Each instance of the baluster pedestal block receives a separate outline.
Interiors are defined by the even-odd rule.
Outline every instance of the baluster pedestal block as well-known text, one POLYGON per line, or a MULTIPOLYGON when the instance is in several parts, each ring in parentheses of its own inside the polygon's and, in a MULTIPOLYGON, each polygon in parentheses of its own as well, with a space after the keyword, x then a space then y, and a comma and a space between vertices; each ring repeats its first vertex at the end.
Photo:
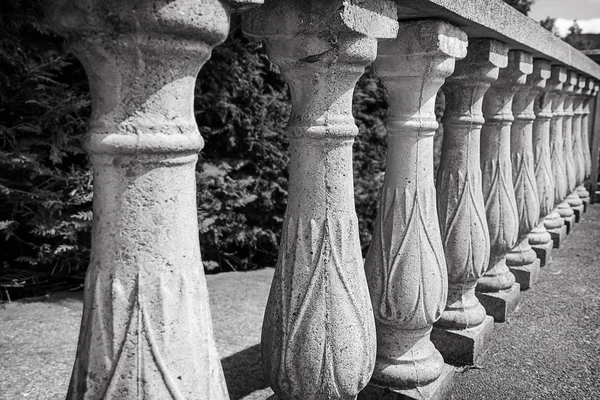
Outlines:
POLYGON ((557 208, 558 213, 563 220, 566 228, 566 234, 569 235, 573 230, 575 225, 576 219, 575 213, 571 206, 565 201, 559 204, 557 208))
POLYGON ((567 227, 564 220, 559 213, 558 209, 554 209, 549 215, 544 218, 543 223, 547 231, 550 235, 553 242, 553 248, 559 249, 561 245, 567 237, 567 227))
POLYGON ((278 259, 264 318, 261 342, 263 368, 272 388, 280 400, 354 399, 368 383, 375 365, 376 346, 375 323, 362 260, 355 209, 352 164, 352 146, 358 131, 352 115, 352 95, 355 84, 364 72, 364 67, 376 59, 378 38, 396 38, 398 25, 395 3, 384 0, 369 0, 362 2, 350 2, 334 0, 303 2, 292 0, 267 0, 264 5, 245 15, 244 30, 250 35, 264 39, 269 57, 278 66, 291 91, 292 110, 286 130, 290 141, 290 177, 288 206, 286 210, 278 259))
POLYGON ((443 121, 444 131, 442 154, 437 182, 437 197, 438 213, 447 265, 449 288, 447 305, 440 319, 434 326, 431 339, 447 362, 459 364, 474 364, 486 349, 493 329, 493 318, 489 316, 474 294, 477 281, 488 267, 490 243, 481 184, 480 157, 480 135, 483 122, 482 107, 483 98, 491 83, 497 79, 500 67, 507 66, 508 48, 501 43, 491 40, 476 40, 469 43, 469 54, 464 60, 458 61, 453 75, 448 79, 443 87, 446 103, 443 121))
MULTIPOLYGON (((551 259, 552 251, 554 247, 554 241, 552 238, 551 234, 547 229, 543 222, 532 229, 528 235, 529 243, 539 259, 540 267, 543 267, 549 263, 551 259)), ((562 225, 564 231, 564 222, 562 225)))
POLYGON ((386 172, 377 219, 365 265, 377 328, 377 359, 371 384, 389 388, 398 394, 412 398, 423 398, 423 393, 427 393, 428 398, 442 398, 443 384, 448 377, 443 359, 430 340, 431 327, 440 317, 446 305, 447 293, 447 272, 436 207, 436 198, 433 175, 433 137, 438 125, 435 116, 435 97, 445 78, 453 72, 455 59, 466 56, 467 35, 448 23, 433 21, 416 21, 401 24, 398 39, 381 43, 374 67, 388 89, 390 104, 388 123, 388 146, 386 172))

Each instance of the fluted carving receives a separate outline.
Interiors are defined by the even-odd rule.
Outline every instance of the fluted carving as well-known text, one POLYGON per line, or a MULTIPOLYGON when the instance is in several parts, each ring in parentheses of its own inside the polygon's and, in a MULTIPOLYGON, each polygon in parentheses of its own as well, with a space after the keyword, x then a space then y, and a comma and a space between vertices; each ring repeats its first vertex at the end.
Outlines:
POLYGON ((208 0, 195 3, 187 1, 91 1, 59 0, 48 3, 48 18, 55 31, 67 37, 71 47, 86 69, 90 83, 93 109, 85 145, 94 169, 94 188, 91 261, 85 283, 84 308, 77 354, 67 399, 227 399, 228 395, 213 337, 207 290, 200 255, 196 209, 195 163, 203 142, 196 125, 193 110, 194 87, 199 69, 210 56, 211 48, 225 39, 229 28, 229 7, 225 2, 208 0))
POLYGON ((437 216, 433 178, 433 136, 437 126, 434 110, 436 94, 447 76, 452 73, 455 59, 466 56, 467 37, 463 32, 444 22, 432 21, 419 21, 401 24, 398 39, 382 43, 374 66, 387 88, 390 98, 390 111, 388 121, 388 149, 386 173, 376 225, 365 265, 377 327, 377 360, 372 380, 374 384, 395 389, 406 389, 422 386, 439 377, 443 364, 443 359, 430 340, 431 325, 438 320, 444 308, 447 295, 447 275, 437 216))
POLYGON ((443 119, 444 135, 441 161, 436 182, 438 213, 448 272, 448 298, 446 308, 436 326, 453 329, 463 329, 477 326, 485 320, 486 312, 475 295, 475 285, 488 266, 490 243, 481 184, 480 153, 480 136, 483 123, 482 104, 484 95, 493 81, 497 79, 500 68, 507 65, 508 48, 501 43, 491 40, 476 40, 469 43, 468 57, 456 63, 455 73, 448 79, 442 88, 446 99, 446 106, 443 119))
POLYGON ((374 367, 376 346, 374 318, 363 267, 354 202, 352 166, 352 144, 358 131, 352 116, 352 95, 355 84, 364 71, 364 67, 375 59, 377 52, 377 39, 395 37, 397 33, 396 5, 392 2, 380 0, 362 2, 273 0, 247 14, 244 21, 244 29, 248 34, 264 39, 270 59, 278 65, 291 90, 292 111, 287 128, 291 149, 289 201, 285 216, 278 261, 265 313, 262 334, 262 362, 271 386, 280 399, 353 399, 368 382, 374 367))
POLYGON ((562 202, 566 198, 568 189, 566 173, 565 160, 563 148, 564 146, 563 133, 564 103, 566 95, 563 91, 563 87, 567 79, 566 68, 558 66, 553 66, 551 70, 551 77, 548 82, 552 94, 555 96, 552 105, 553 118, 551 122, 550 137, 550 144, 551 162, 555 185, 555 191, 554 204, 556 205, 562 202))
POLYGON ((483 292, 495 292, 509 288, 515 283, 514 277, 506 265, 506 255, 516 243, 519 230, 519 220, 512 178, 512 169, 510 151, 511 128, 514 118, 512 112, 513 97, 526 82, 527 75, 532 72, 532 59, 529 54, 519 51, 511 51, 509 55, 508 66, 500 71, 499 79, 493 84, 484 97, 483 110, 485 121, 482 130, 481 157, 482 185, 491 244, 490 257, 487 271, 478 281, 477 290, 483 292))

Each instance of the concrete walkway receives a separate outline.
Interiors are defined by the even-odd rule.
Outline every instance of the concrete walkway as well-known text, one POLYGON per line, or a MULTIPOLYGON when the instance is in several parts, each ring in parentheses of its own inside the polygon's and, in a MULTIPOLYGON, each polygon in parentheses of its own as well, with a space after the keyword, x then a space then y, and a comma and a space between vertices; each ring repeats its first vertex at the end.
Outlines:
MULTIPOLYGON (((594 205, 568 238, 564 247, 554 253, 554 260, 542 270, 542 277, 537 286, 522 294, 521 304, 507 324, 495 324, 495 333, 490 348, 477 368, 457 372, 451 399, 459 400, 552 399, 600 399, 600 253, 600 205, 594 205)), ((30 399, 41 400, 64 400, 75 352, 82 308, 81 293, 62 293, 35 302, 0 305, 0 400, 30 399)), ((227 273, 207 277, 217 344, 232 399, 266 399, 272 393, 261 372, 259 343, 261 322, 272 275, 272 269, 246 273, 227 273)))

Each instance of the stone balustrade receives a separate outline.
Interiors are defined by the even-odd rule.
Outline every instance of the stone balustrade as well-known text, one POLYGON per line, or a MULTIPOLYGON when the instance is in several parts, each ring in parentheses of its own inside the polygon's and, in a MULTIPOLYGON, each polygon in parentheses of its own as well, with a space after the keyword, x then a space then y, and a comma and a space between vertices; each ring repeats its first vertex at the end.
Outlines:
POLYGON ((541 269, 580 219, 591 199, 585 182, 596 168, 598 150, 590 147, 591 136, 600 66, 499 0, 421 0, 397 3, 390 0, 226 0, 140 0, 48 0, 47 20, 58 34, 63 35, 88 72, 93 108, 86 146, 94 168, 94 213, 91 263, 85 285, 84 315, 68 399, 228 399, 227 390, 215 345, 198 240, 194 166, 203 143, 194 120, 192 100, 196 76, 213 48, 227 37, 231 12, 244 12, 244 32, 266 44, 267 53, 290 87, 292 110, 287 127, 291 156, 288 208, 284 219, 278 260, 262 328, 262 363, 271 387, 279 399, 334 399, 379 398, 383 390, 414 399, 443 399, 453 375, 446 363, 474 364, 485 350, 493 331, 493 320, 505 321, 519 302, 520 291, 534 287, 541 269), (351 146, 358 132, 352 116, 352 92, 357 81, 371 62, 387 89, 389 100, 387 165, 372 242, 363 266, 354 201, 351 146), (439 89, 445 93, 444 136, 437 182, 433 173, 433 136, 436 131, 435 98, 439 89))

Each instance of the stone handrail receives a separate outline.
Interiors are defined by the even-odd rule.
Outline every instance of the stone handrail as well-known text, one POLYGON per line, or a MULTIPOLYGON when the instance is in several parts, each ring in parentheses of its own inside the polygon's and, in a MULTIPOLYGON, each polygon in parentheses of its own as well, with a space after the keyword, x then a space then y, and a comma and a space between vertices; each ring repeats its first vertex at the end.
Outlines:
POLYGON ((584 183, 597 167, 597 141, 592 153, 588 144, 600 66, 500 0, 310 0, 175 0, 48 0, 48 20, 55 31, 66 37, 88 74, 94 107, 85 146, 94 165, 94 213, 91 263, 85 285, 84 314, 68 399, 228 399, 228 394, 215 346, 198 241, 194 166, 203 143, 194 120, 192 99, 197 74, 213 48, 227 37, 230 13, 244 10, 244 32, 265 42, 268 54, 290 86, 292 111, 286 130, 291 142, 290 190, 277 265, 263 325, 262 356, 265 373, 278 399, 354 399, 371 382, 360 398, 377 398, 379 387, 413 399, 442 398, 453 376, 449 363, 474 364, 493 335, 493 321, 504 321, 518 303, 520 290, 533 287, 542 267, 578 221, 590 200, 584 183), (352 174, 352 143, 358 132, 352 116, 352 90, 368 64, 373 63, 390 96, 387 167, 373 239, 364 266, 360 251, 352 174), (440 88, 446 95, 442 157, 437 183, 433 175, 433 137, 436 131, 435 98, 440 88))

